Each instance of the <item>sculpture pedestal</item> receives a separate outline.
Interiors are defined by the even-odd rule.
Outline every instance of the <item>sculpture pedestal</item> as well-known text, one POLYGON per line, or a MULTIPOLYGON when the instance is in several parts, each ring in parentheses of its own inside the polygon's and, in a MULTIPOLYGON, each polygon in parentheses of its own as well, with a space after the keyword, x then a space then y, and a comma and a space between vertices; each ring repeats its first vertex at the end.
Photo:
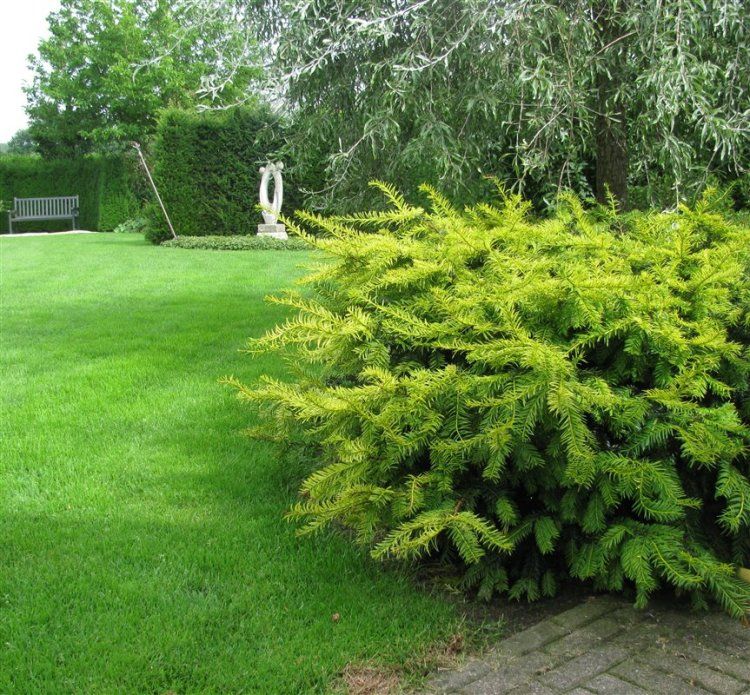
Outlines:
POLYGON ((287 239, 288 236, 285 230, 285 225, 281 224, 259 224, 257 232, 258 236, 268 236, 280 239, 287 239))

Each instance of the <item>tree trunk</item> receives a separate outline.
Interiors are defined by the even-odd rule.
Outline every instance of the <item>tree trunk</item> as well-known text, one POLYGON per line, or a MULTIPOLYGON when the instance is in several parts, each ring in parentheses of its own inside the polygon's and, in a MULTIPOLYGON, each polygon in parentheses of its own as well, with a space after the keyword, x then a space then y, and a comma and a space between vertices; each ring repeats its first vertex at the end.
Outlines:
POLYGON ((597 115, 595 124, 596 136, 596 197, 599 202, 606 203, 608 192, 616 198, 621 209, 627 208, 628 151, 626 111, 622 96, 617 94, 627 67, 627 50, 621 37, 625 34, 622 19, 625 1, 600 0, 597 9, 596 24, 599 36, 600 53, 597 57, 597 115))

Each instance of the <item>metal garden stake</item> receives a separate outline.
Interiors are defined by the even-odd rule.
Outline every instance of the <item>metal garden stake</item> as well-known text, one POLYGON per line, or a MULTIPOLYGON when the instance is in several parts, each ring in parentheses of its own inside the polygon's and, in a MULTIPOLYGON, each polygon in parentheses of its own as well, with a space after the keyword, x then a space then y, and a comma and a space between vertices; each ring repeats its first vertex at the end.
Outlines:
POLYGON ((163 213, 173 238, 177 239, 177 235, 175 232, 172 224, 157 188, 143 154, 139 142, 133 142, 132 145, 138 153, 141 162, 163 213))

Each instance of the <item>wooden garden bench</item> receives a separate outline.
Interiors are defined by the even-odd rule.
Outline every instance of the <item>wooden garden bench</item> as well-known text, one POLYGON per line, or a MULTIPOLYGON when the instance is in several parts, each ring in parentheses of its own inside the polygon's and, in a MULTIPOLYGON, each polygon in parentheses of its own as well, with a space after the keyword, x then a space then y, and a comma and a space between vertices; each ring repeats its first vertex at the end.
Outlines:
POLYGON ((74 230, 79 211, 79 196, 71 196, 28 198, 14 198, 13 207, 8 214, 9 233, 13 234, 13 222, 38 220, 71 219, 74 230))

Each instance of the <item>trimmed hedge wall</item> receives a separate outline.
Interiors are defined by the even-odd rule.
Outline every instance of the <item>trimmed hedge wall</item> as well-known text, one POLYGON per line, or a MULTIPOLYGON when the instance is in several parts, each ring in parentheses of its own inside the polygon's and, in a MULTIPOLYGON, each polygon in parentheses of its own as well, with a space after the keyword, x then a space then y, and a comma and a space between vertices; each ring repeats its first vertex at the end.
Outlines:
MULTIPOLYGON (((132 168, 124 158, 89 157, 76 160, 44 160, 38 157, 20 156, 0 156, 0 199, 10 208, 14 197, 37 197, 78 195, 80 200, 80 212, 78 226, 82 229, 101 231, 111 231, 120 223, 138 213, 140 204, 134 190, 132 168)), ((51 220, 34 222, 14 223, 19 231, 57 231, 71 228, 68 220, 51 220)), ((8 229, 8 216, 4 211, 0 216, 0 232, 6 233, 8 229)))
POLYGON ((104 158, 100 160, 99 193, 99 216, 97 230, 102 231, 112 231, 120 224, 132 218, 142 214, 143 199, 150 196, 150 192, 145 187, 145 179, 135 160, 128 158, 104 158))
MULTIPOLYGON (((177 234, 182 236, 229 235, 255 233, 256 225, 262 221, 258 209, 259 168, 270 159, 277 159, 284 144, 284 123, 266 107, 256 108, 236 108, 228 111, 197 113, 175 110, 164 111, 159 122, 152 157, 155 179, 177 234)), ((157 244, 170 236, 158 206, 151 205, 149 217, 152 227, 149 238, 157 244)), ((284 211, 292 211, 301 205, 301 196, 292 177, 285 170, 284 185, 284 211)))

